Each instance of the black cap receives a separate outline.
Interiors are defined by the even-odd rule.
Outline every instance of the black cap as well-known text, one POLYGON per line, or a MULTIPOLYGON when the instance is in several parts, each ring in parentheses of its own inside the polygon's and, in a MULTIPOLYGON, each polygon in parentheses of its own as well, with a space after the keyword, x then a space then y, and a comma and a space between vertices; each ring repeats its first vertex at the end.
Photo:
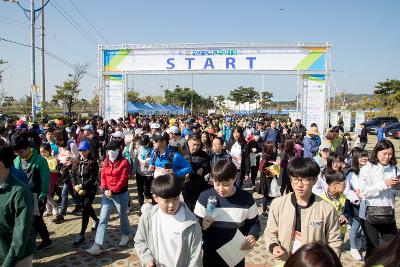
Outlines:
POLYGON ((163 133, 157 133, 154 135, 153 136, 153 140, 157 142, 158 141, 164 141, 164 140, 168 142, 169 140, 169 134, 165 132, 161 132, 163 133))
POLYGON ((120 147, 119 143, 115 140, 111 140, 110 143, 109 141, 106 147, 107 150, 114 150, 119 148, 120 147))
POLYGON ((197 129, 201 127, 200 126, 198 123, 194 123, 192 127, 193 129, 197 129))
POLYGON ((149 144, 150 143, 150 139, 148 135, 143 135, 140 139, 139 143, 140 145, 145 146, 149 144))

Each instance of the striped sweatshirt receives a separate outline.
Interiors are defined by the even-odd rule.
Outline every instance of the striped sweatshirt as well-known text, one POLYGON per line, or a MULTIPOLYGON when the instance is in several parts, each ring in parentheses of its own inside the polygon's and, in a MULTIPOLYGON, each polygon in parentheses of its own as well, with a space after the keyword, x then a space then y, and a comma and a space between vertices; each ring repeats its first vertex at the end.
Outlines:
POLYGON ((194 212, 199 219, 201 225, 202 221, 206 214, 206 209, 209 196, 214 195, 217 199, 217 203, 214 215, 214 222, 207 230, 203 231, 203 247, 204 251, 215 251, 231 240, 232 240, 238 228, 244 236, 252 235, 257 239, 259 238, 260 228, 260 224, 258 217, 257 206, 251 194, 237 187, 234 195, 230 197, 220 197, 213 187, 212 188, 201 193, 196 204, 194 212))

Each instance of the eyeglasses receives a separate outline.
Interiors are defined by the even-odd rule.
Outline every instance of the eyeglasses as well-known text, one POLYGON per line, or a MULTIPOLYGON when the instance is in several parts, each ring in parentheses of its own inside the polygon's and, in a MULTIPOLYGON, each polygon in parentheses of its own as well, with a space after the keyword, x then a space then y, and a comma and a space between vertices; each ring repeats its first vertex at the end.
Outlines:
POLYGON ((300 181, 303 185, 307 185, 311 183, 312 179, 308 178, 291 178, 291 182, 294 184, 298 184, 300 181))

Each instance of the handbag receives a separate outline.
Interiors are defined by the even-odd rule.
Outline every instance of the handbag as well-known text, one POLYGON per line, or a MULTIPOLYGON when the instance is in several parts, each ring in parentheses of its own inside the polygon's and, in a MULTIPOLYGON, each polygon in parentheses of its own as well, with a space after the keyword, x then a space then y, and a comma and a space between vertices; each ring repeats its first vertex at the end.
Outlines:
POLYGON ((390 206, 368 206, 366 210, 366 218, 367 222, 373 225, 389 225, 395 223, 394 209, 390 206))
POLYGON ((279 188, 278 183, 276 177, 273 177, 271 182, 270 184, 269 193, 268 191, 268 196, 271 197, 275 198, 276 197, 280 197, 281 195, 280 190, 280 186, 279 188))

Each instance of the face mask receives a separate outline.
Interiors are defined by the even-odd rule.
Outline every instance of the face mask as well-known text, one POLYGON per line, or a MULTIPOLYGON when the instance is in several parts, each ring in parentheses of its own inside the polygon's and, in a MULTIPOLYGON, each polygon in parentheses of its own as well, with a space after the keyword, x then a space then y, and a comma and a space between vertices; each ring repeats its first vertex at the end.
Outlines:
POLYGON ((119 152, 119 149, 115 149, 117 150, 109 150, 108 153, 109 158, 111 162, 113 162, 118 158, 120 150, 119 152))

